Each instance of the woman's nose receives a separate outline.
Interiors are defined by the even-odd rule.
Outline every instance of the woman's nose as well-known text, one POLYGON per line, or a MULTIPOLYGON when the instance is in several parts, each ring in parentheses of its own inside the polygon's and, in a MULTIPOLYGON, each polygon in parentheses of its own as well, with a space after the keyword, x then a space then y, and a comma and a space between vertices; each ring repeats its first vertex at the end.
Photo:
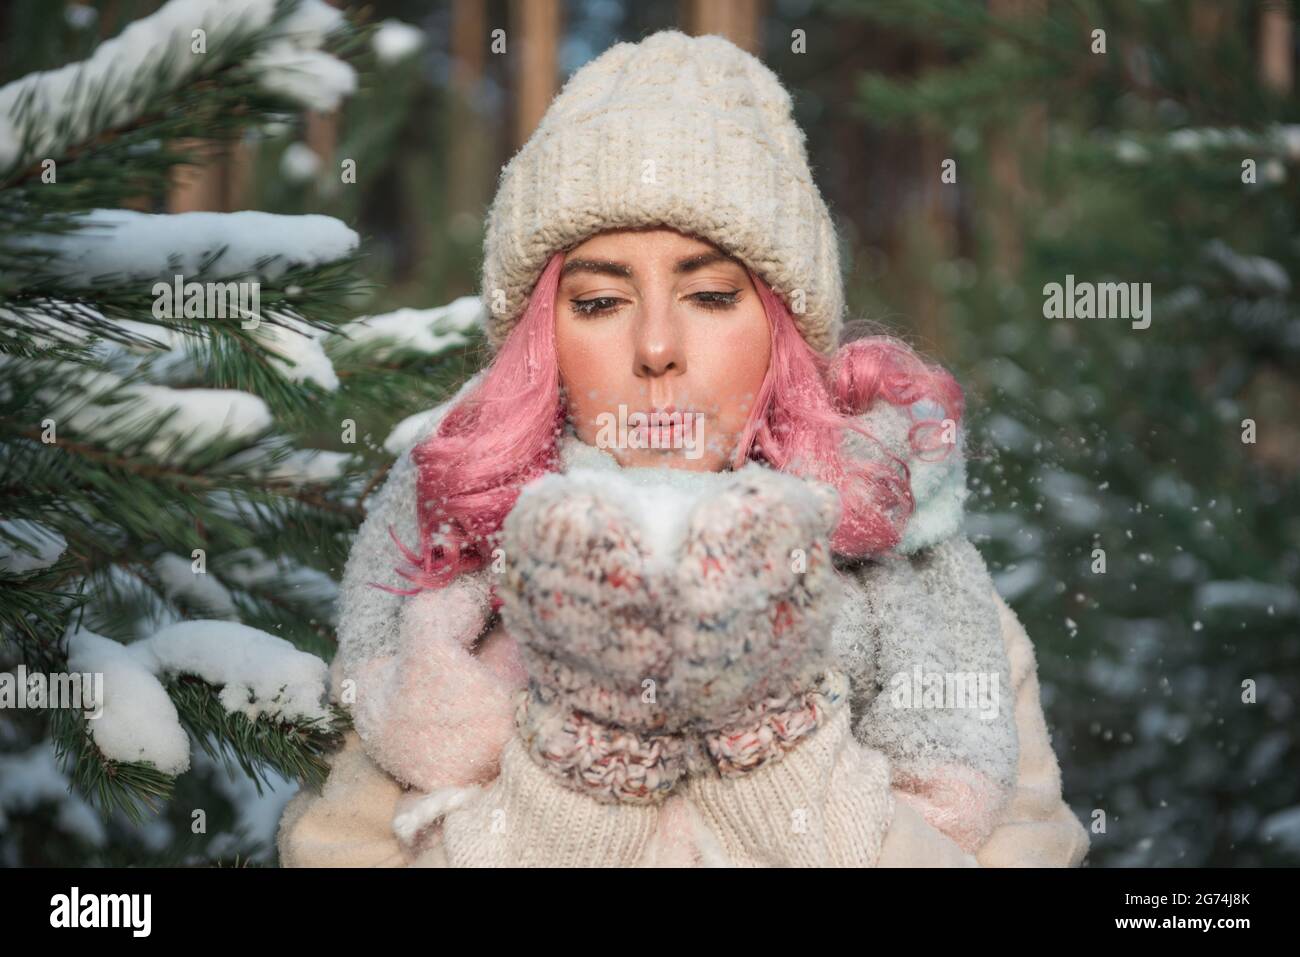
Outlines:
POLYGON ((685 358, 677 323, 667 303, 646 303, 637 321, 635 335, 636 339, 634 353, 635 373, 642 377, 656 377, 671 373, 681 374, 685 369, 685 358))

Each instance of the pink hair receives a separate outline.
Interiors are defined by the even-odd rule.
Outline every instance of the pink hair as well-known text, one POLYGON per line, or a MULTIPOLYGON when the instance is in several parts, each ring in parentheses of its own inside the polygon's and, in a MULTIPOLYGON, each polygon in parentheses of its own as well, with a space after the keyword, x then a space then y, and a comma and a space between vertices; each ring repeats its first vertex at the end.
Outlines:
MULTIPOLYGON (((854 418, 867 410, 878 398, 903 407, 928 399, 955 423, 961 420, 964 402, 960 387, 944 368, 924 362, 905 342, 886 336, 871 336, 842 345, 831 359, 814 351, 801 336, 787 307, 763 280, 750 273, 772 328, 771 362, 738 447, 736 467, 747 458, 760 456, 775 468, 833 484, 841 495, 842 517, 830 541, 838 554, 857 557, 882 552, 896 545, 914 508, 907 462, 881 447, 883 461, 870 461, 843 454, 844 430, 853 430, 879 445, 879 441, 854 418)), ((940 419, 915 420, 909 432, 909 443, 917 455, 950 454, 951 444, 920 440, 943 428, 940 419)))
MULTIPOLYGON (((843 454, 843 431, 848 428, 876 441, 854 418, 880 399, 904 407, 928 398, 954 423, 961 420, 964 402, 960 387, 945 369, 925 362, 901 340, 873 335, 843 345, 831 359, 816 353, 802 338, 787 307, 762 279, 750 272, 771 328, 771 360, 731 464, 735 469, 751 458, 764 460, 775 468, 831 483, 840 491, 843 515, 830 541, 835 552, 857 557, 882 552, 896 545, 914 507, 906 462, 882 449, 881 461, 865 461, 843 454)), ((564 253, 552 255, 531 293, 525 311, 476 386, 445 415, 436 431, 411 451, 416 466, 420 537, 418 552, 412 552, 388 529, 412 570, 397 569, 415 587, 404 590, 371 583, 391 592, 408 595, 445 586, 459 575, 485 566, 504 520, 527 481, 559 468, 557 441, 566 420, 554 342, 554 303, 564 253)), ((914 421, 908 440, 916 454, 951 453, 950 444, 919 441, 942 423, 934 418, 914 421)))
POLYGON ((522 316, 477 385, 443 417, 435 433, 413 448, 410 456, 416 467, 420 538, 418 553, 413 553, 388 529, 414 573, 398 568, 398 574, 416 585, 404 591, 376 585, 386 590, 408 595, 445 586, 461 574, 479 569, 491 558, 491 547, 522 486, 542 474, 558 470, 557 440, 564 423, 553 331, 554 300, 564 255, 556 252, 544 268, 522 316))

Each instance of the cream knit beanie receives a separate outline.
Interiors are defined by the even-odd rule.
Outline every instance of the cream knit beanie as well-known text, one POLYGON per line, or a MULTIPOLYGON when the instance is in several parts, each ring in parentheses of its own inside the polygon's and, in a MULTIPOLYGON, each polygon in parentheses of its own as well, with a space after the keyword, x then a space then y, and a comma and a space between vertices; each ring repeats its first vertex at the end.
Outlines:
POLYGON ((661 224, 712 242, 759 274, 789 307, 804 338, 813 349, 828 355, 838 346, 843 299, 839 252, 833 220, 811 175, 802 132, 793 119, 791 97, 763 62, 719 35, 693 36, 665 29, 635 43, 618 43, 576 72, 552 102, 534 133, 504 168, 487 220, 481 286, 490 345, 497 350, 525 310, 527 297, 550 256, 605 230, 661 224))

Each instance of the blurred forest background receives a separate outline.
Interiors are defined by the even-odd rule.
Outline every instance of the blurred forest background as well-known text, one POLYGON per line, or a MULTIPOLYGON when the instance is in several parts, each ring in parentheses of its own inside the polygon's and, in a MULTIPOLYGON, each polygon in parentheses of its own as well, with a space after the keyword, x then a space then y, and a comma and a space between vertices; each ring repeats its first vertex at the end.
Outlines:
MULTIPOLYGON (((614 43, 664 28, 725 35, 763 58, 793 93, 817 181, 839 222, 852 317, 899 334, 954 370, 968 394, 973 489, 968 528, 1036 644, 1045 708, 1070 805, 1092 832, 1091 866, 1291 865, 1300 861, 1300 324, 1294 276, 1300 266, 1300 115, 1295 96, 1296 39, 1292 4, 1275 0, 907 0, 589 0, 375 0, 352 12, 374 22, 396 17, 424 34, 417 53, 369 74, 339 112, 288 117, 282 133, 222 145, 139 208, 158 211, 254 209, 336 215, 365 237, 370 312, 436 306, 476 292, 484 216, 500 169, 526 138, 567 75, 614 43), (1125 319, 1045 319, 1044 284, 1075 281, 1151 283, 1151 327, 1137 330, 1125 319), (360 188, 339 188, 339 158, 357 159, 360 188), (506 53, 491 52, 494 29, 509 38, 506 53)), ((0 11, 0 82, 76 59, 158 3, 111 0, 85 5, 15 0, 0 11)), ((442 398, 477 365, 479 342, 473 337, 427 364, 401 366, 357 418, 375 435, 442 398)), ((273 860, 268 831, 252 827, 225 848, 273 860)), ((287 783, 263 798, 270 823, 293 789, 287 783)), ((60 859, 110 860, 69 844, 60 859)))

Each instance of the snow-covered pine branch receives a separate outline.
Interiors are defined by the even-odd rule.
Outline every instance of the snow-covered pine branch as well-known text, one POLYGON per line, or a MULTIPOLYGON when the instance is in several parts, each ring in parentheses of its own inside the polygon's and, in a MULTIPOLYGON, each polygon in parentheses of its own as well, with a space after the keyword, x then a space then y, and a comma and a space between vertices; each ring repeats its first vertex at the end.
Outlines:
POLYGON ((467 333, 483 325, 483 307, 479 296, 463 296, 444 306, 428 309, 403 308, 384 314, 361 317, 340 327, 337 332, 351 343, 371 350, 376 358, 383 359, 402 351, 413 351, 428 356, 434 356, 446 350, 466 345, 468 341, 467 333))
MULTIPOLYGON (((68 296, 96 297, 110 283, 117 289, 132 289, 142 302, 162 291, 175 319, 191 313, 187 307, 195 294, 212 293, 211 284, 246 283, 251 285, 282 278, 289 269, 313 269, 354 256, 360 243, 357 234, 338 220, 320 215, 284 216, 253 211, 159 215, 123 210, 94 210, 74 218, 75 232, 10 239, 11 243, 43 254, 40 283, 46 297, 66 288, 68 296)), ((199 338, 139 321, 108 318, 91 306, 72 302, 50 316, 39 304, 34 308, 13 302, 0 313, 8 340, 23 331, 42 345, 85 342, 88 333, 104 334, 105 327, 121 326, 113 341, 133 340, 136 349, 161 351, 164 366, 183 365, 199 338)), ((338 378, 320 342, 324 331, 285 308, 265 309, 252 316, 245 331, 273 355, 280 374, 293 381, 311 381, 330 392, 338 388, 338 378)), ((101 359, 123 354, 129 347, 115 346, 98 351, 101 359)), ((211 311, 206 299, 197 313, 200 317, 211 311)))
POLYGON ((143 450, 156 460, 169 462, 184 458, 218 441, 250 442, 270 428, 273 419, 265 402, 258 396, 236 390, 216 389, 179 389, 127 380, 113 372, 84 369, 77 371, 72 390, 61 387, 39 391, 44 416, 60 427, 93 438, 97 444, 115 448, 135 441, 142 433, 151 432, 143 450))
POLYGON ((0 519, 0 571, 13 575, 19 575, 48 567, 58 561, 67 548, 67 541, 60 533, 37 522, 24 519, 0 519))
MULTIPOLYGON (((336 218, 247 212, 159 215, 116 208, 139 196, 160 196, 177 164, 198 161, 190 140, 221 141, 304 107, 328 111, 356 86, 352 68, 339 59, 357 48, 338 10, 319 0, 173 0, 103 44, 84 62, 28 76, 0 89, 0 268, 8 278, 0 312, 0 459, 8 496, 0 529, 0 590, 5 590, 4 624, 21 634, 4 659, 49 673, 89 669, 105 674, 105 714, 89 721, 70 709, 47 709, 40 733, 0 742, 0 765, 30 744, 72 759, 65 774, 43 773, 41 785, 19 794, 0 792, 0 814, 17 809, 15 841, 0 839, 0 859, 30 828, 46 828, 57 785, 72 785, 85 801, 59 804, 61 817, 120 808, 139 826, 132 842, 180 815, 175 805, 145 824, 137 810, 169 795, 179 772, 206 779, 205 755, 249 777, 320 784, 328 767, 322 757, 347 719, 325 701, 326 666, 322 660, 332 643, 333 605, 348 532, 361 519, 359 453, 302 446, 334 444, 332 419, 360 418, 369 395, 383 396, 362 349, 344 397, 340 377, 330 359, 352 361, 346 335, 334 338, 357 284, 358 235, 336 218), (190 287, 258 287, 257 305, 214 313, 210 288, 195 309, 190 287), (36 174, 42 158, 58 161, 57 180, 36 174)), ((395 336, 432 355, 465 343, 469 325, 457 315, 389 319, 395 336)), ((380 61, 410 56, 419 36, 391 23, 375 33, 372 50, 380 61)), ((76 832, 120 844, 122 821, 112 816, 76 832)), ((375 330, 353 326, 373 346, 375 330)))
POLYGON ((253 211, 152 214, 120 209, 95 209, 70 219, 73 232, 24 238, 21 245, 50 257, 41 268, 54 282, 71 289, 89 290, 107 280, 150 282, 169 279, 178 273, 186 277, 242 277, 273 280, 293 266, 312 267, 343 259, 355 254, 359 241, 357 233, 333 217, 312 214, 292 216, 253 211))
POLYGON ((256 47, 244 63, 265 90, 308 108, 330 110, 357 87, 353 67, 321 50, 327 36, 345 22, 342 13, 321 0, 171 0, 153 14, 130 24, 117 36, 99 45, 88 60, 24 77, 0 88, 0 173, 65 151, 71 146, 140 118, 157 96, 229 64, 228 51, 251 41, 256 47))
POLYGON ((102 699, 94 703, 99 716, 86 718, 89 734, 102 755, 110 761, 147 764, 173 777, 190 769, 189 738, 162 679, 188 674, 221 689, 218 698, 227 713, 258 721, 326 725, 333 717, 326 701, 327 665, 318 657, 300 651, 287 641, 233 621, 191 620, 168 625, 147 639, 125 645, 80 627, 68 635, 68 666, 73 673, 103 673, 102 699))
MULTIPOLYGON (((428 309, 403 308, 387 313, 362 317, 338 328, 337 334, 346 340, 349 348, 364 350, 373 360, 384 361, 395 355, 413 353, 428 358, 465 346, 470 342, 469 333, 482 328, 484 321, 483 305, 479 296, 459 297, 445 306, 428 309)), ((471 377, 452 398, 431 409, 420 411, 398 422, 384 441, 385 451, 397 456, 434 428, 449 407, 481 378, 481 374, 471 377)))

